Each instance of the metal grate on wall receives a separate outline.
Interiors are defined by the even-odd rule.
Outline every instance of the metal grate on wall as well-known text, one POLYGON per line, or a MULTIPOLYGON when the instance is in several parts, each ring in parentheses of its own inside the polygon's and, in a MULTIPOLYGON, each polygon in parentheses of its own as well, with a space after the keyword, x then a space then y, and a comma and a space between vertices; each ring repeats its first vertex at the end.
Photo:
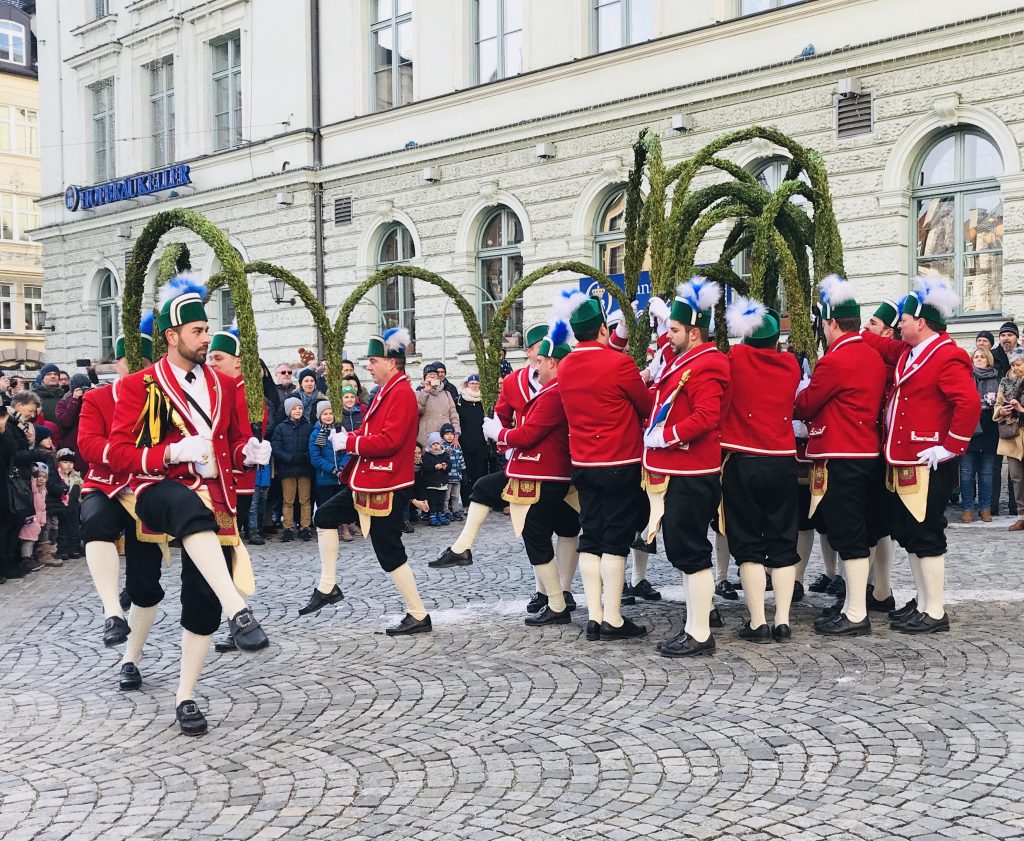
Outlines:
POLYGON ((846 138, 871 133, 873 129, 873 93, 864 93, 854 96, 837 98, 836 109, 837 138, 846 138))
POLYGON ((334 222, 336 226, 344 226, 351 225, 353 220, 353 200, 351 196, 339 197, 334 199, 334 222))
POLYGON ((124 262, 125 270, 127 270, 132 258, 133 251, 125 251, 124 254, 124 262))

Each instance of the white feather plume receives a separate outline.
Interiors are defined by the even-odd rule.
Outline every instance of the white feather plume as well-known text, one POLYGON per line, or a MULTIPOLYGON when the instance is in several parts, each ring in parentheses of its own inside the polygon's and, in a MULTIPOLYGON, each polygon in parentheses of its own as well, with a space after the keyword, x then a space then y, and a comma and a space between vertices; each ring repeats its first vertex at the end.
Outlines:
POLYGON ((197 274, 190 272, 183 272, 178 274, 160 288, 158 299, 158 308, 162 308, 166 302, 184 293, 194 292, 202 297, 206 296, 206 288, 197 274))
POLYGON ((411 336, 409 330, 405 328, 393 328, 385 332, 383 338, 385 346, 388 350, 397 351, 407 346, 411 343, 411 336))
POLYGON ((953 315, 960 302, 959 297, 947 279, 937 275, 922 275, 915 278, 914 288, 923 304, 931 305, 947 318, 953 315))
POLYGON ((704 311, 712 308, 719 300, 721 296, 721 287, 717 282, 708 280, 701 276, 695 276, 677 286, 677 296, 689 305, 692 309, 704 311))
POLYGON ((573 312, 589 299, 588 295, 578 289, 562 289, 553 297, 551 309, 551 324, 561 321, 568 323, 573 312))
POLYGON ((762 325, 764 316, 767 312, 766 306, 761 302, 738 295, 736 295, 726 309, 726 321, 730 335, 746 338, 752 334, 762 325))
POLYGON ((856 298, 852 282, 836 274, 832 274, 822 279, 820 283, 820 297, 822 301, 833 307, 856 298))

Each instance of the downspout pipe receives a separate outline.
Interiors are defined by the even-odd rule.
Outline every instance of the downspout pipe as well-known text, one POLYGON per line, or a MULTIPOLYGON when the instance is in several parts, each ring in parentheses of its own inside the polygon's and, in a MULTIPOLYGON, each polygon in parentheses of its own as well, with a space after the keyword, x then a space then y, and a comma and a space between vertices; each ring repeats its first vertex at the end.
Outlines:
MULTIPOLYGON (((311 83, 312 93, 311 110, 313 137, 313 157, 314 181, 312 189, 314 217, 314 243, 315 293, 318 301, 326 307, 324 232, 323 187, 319 174, 323 164, 322 159, 321 75, 320 22, 320 0, 310 0, 311 72, 311 83)), ((324 338, 318 335, 317 341, 318 359, 325 359, 324 338)))

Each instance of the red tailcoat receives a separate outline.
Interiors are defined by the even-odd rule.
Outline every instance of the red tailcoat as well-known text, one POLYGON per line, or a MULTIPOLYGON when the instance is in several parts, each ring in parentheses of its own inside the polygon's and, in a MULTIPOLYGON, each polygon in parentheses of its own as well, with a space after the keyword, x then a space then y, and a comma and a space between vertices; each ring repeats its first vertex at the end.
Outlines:
POLYGON ((505 466, 505 474, 510 478, 563 482, 571 482, 572 468, 569 447, 569 427, 556 379, 544 386, 529 400, 514 429, 502 429, 498 436, 498 443, 513 449, 512 456, 505 466))
POLYGON ((502 381, 502 385, 497 402, 494 409, 494 416, 501 420, 503 427, 513 427, 521 418, 523 410, 531 397, 531 392, 529 384, 530 367, 527 365, 506 376, 502 381))
POLYGON ((115 405, 118 398, 118 382, 110 385, 92 389, 85 392, 79 418, 78 445, 80 455, 89 465, 83 483, 82 493, 98 491, 112 498, 129 483, 130 475, 112 470, 108 458, 115 405))
POLYGON ((732 347, 729 352, 732 398, 728 410, 723 414, 721 448, 767 456, 796 456, 796 450, 792 422, 794 396, 802 375, 799 362, 793 354, 739 344, 732 347))
POLYGON ((141 447, 135 444, 147 420, 142 416, 147 401, 146 376, 151 376, 182 419, 189 435, 198 434, 191 420, 191 406, 186 399, 168 360, 164 357, 154 364, 121 380, 118 386, 108 458, 113 469, 132 473, 131 488, 138 495, 164 478, 171 478, 194 490, 207 483, 214 498, 221 497, 233 515, 236 511, 237 478, 234 469, 243 469, 242 449, 250 437, 244 391, 237 387, 234 379, 218 372, 206 365, 202 366, 211 409, 213 454, 218 472, 216 479, 205 479, 197 474, 193 463, 164 465, 164 459, 168 446, 183 439, 182 433, 174 424, 164 433, 160 441, 149 447, 141 447))
POLYGON ((664 424, 664 435, 669 447, 656 449, 645 449, 643 459, 644 467, 655 473, 686 476, 717 474, 721 467, 721 437, 723 416, 728 412, 730 401, 730 365, 728 357, 720 352, 712 342, 706 342, 676 357, 665 369, 651 390, 655 399, 650 416, 654 418, 669 399, 673 400, 664 424), (685 384, 676 391, 687 370, 690 374, 685 384))
POLYGON ((846 333, 833 343, 816 364, 809 386, 796 397, 795 416, 807 423, 809 432, 806 456, 815 460, 831 458, 871 458, 880 455, 879 416, 885 390, 885 367, 880 355, 868 345, 858 333, 846 333))
POLYGON ((910 347, 905 342, 873 335, 864 339, 887 359, 894 360, 895 375, 885 412, 886 425, 885 456, 888 463, 894 465, 918 464, 918 452, 939 444, 957 455, 964 453, 977 426, 981 409, 970 356, 945 333, 940 333, 909 366, 910 347))
POLYGON ((354 456, 345 466, 342 479, 354 491, 383 493, 409 487, 414 484, 414 454, 419 424, 419 407, 409 379, 404 373, 398 372, 384 385, 378 389, 369 407, 362 425, 347 437, 346 451, 354 456))
POLYGON ((569 425, 572 465, 580 467, 607 467, 638 463, 642 456, 642 425, 650 412, 651 398, 631 357, 594 341, 579 343, 559 364, 559 387, 569 425))

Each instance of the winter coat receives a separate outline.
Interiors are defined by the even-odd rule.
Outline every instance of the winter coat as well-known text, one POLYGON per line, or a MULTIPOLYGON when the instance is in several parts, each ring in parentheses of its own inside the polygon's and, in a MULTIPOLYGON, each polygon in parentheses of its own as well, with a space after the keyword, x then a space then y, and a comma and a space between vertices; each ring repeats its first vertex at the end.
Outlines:
POLYGON ((416 392, 416 396, 419 408, 419 417, 418 440, 425 444, 429 434, 435 432, 439 433, 442 425, 449 422, 455 427, 456 435, 460 434, 461 424, 454 402, 450 394, 443 389, 432 391, 421 389, 416 392))
POLYGON ((448 453, 443 451, 437 455, 428 449, 423 453, 422 466, 425 487, 429 489, 447 488, 449 481, 449 467, 450 463, 448 453), (443 469, 437 469, 437 465, 444 465, 443 469))
POLYGON ((67 500, 71 489, 71 483, 66 481, 55 468, 48 475, 46 486, 46 515, 53 516, 60 514, 67 504, 67 500))
POLYGON ((312 429, 310 422, 303 417, 296 421, 289 418, 275 427, 272 439, 272 451, 276 465, 275 475, 282 478, 293 477, 312 476, 313 472, 309 452, 309 439, 312 429))
POLYGON ((23 525, 19 533, 19 539, 26 541, 38 541, 41 531, 47 520, 47 488, 39 487, 33 478, 32 492, 33 490, 34 510, 30 520, 23 525))
POLYGON ((317 421, 309 438, 308 447, 310 460, 316 472, 315 478, 317 486, 337 486, 340 482, 339 476, 340 470, 344 463, 342 459, 347 457, 346 453, 336 453, 329 439, 329 435, 333 428, 328 425, 326 426, 317 421))
POLYGON ((8 474, 13 465, 22 477, 31 482, 31 466, 39 460, 52 467, 52 454, 46 450, 30 445, 25 433, 18 424, 17 418, 12 416, 8 418, 4 433, 0 437, 0 519, 12 515, 31 516, 31 511, 13 512, 8 511, 8 474))
POLYGON ((459 441, 463 449, 473 451, 484 451, 488 448, 482 430, 482 424, 484 417, 484 410, 481 396, 472 394, 466 389, 462 389, 457 409, 459 414, 461 431, 459 441))
POLYGON ((56 421, 56 404, 65 396, 65 392, 58 386, 51 388, 41 385, 35 386, 32 390, 39 398, 42 404, 42 411, 48 421, 56 421))
POLYGON ((82 398, 75 398, 69 393, 56 404, 56 421, 60 435, 61 447, 71 448, 75 453, 75 470, 83 475, 88 472, 89 464, 80 456, 77 440, 80 414, 83 402, 82 398))
POLYGON ((449 484, 456 484, 461 483, 466 471, 466 463, 464 455, 461 448, 457 448, 452 445, 445 444, 445 451, 449 460, 449 484))
POLYGON ((997 396, 1000 379, 998 371, 993 367, 979 368, 975 366, 973 370, 975 380, 982 406, 982 410, 978 425, 967 449, 974 452, 989 453, 995 453, 998 445, 998 425, 993 417, 992 412, 997 396))
MULTIPOLYGON (((995 404, 992 415, 1000 424, 1012 421, 1017 413, 1015 412, 1005 419, 998 418, 998 412, 1004 404, 1015 398, 1021 400, 1020 394, 1024 389, 1024 383, 1020 378, 1013 376, 1005 376, 1000 382, 995 404)), ((1018 430, 1016 436, 1012 438, 998 438, 997 455, 1024 460, 1024 425, 1018 417, 1018 430)))

